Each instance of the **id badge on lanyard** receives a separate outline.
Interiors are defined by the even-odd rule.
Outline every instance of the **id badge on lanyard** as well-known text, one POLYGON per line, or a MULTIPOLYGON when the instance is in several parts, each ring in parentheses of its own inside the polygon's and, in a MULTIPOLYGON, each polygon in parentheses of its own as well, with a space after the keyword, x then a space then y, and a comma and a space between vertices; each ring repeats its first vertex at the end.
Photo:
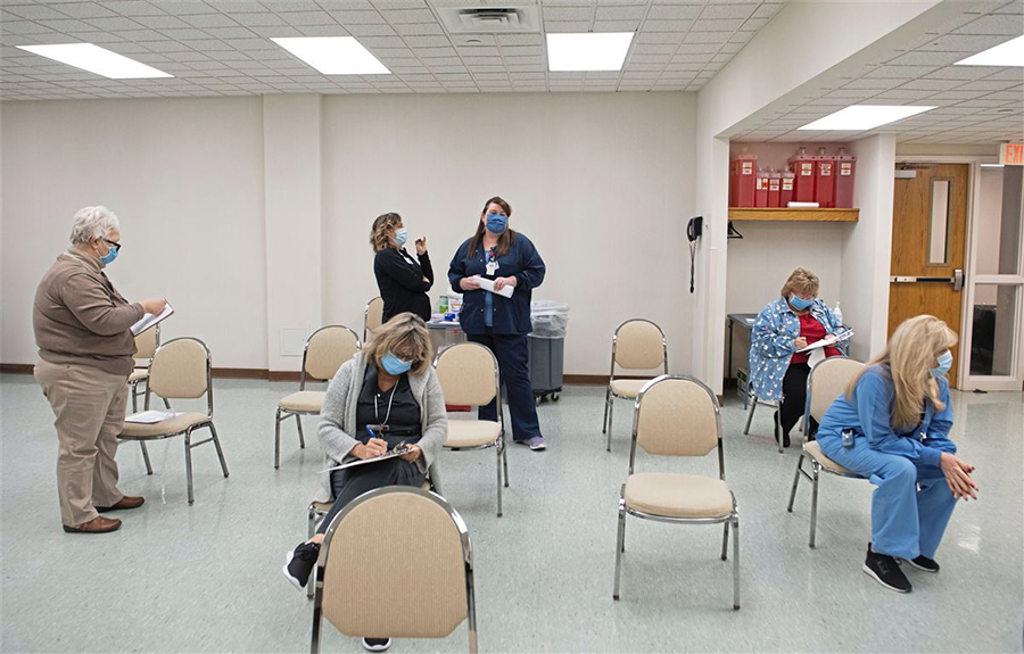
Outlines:
POLYGON ((486 275, 493 276, 499 267, 495 251, 491 250, 486 253, 487 264, 486 262, 486 275))

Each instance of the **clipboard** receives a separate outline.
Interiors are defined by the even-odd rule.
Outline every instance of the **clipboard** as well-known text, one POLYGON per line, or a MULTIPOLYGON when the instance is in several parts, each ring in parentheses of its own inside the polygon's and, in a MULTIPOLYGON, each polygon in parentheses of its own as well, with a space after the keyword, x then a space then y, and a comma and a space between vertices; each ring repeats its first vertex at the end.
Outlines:
POLYGON ((162 321, 174 313, 173 307, 167 302, 163 311, 159 314, 146 313, 141 319, 132 325, 130 329, 133 335, 136 336, 146 330, 162 321))
POLYGON ((820 348, 833 346, 841 341, 849 340, 854 334, 853 330, 848 330, 825 338, 810 344, 803 348, 795 351, 795 353, 805 353, 820 348))
POLYGON ((407 444, 401 444, 382 455, 368 459, 358 459, 322 470, 321 473, 335 471, 378 462, 406 455, 412 451, 412 446, 407 444))

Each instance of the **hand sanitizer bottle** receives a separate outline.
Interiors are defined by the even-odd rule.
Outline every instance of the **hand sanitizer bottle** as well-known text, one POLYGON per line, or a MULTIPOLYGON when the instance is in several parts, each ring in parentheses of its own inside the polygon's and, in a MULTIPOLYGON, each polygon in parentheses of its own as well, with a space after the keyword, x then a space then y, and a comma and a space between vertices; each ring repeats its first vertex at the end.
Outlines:
POLYGON ((835 307, 832 311, 837 321, 840 325, 844 325, 843 318, 842 310, 838 301, 835 307))

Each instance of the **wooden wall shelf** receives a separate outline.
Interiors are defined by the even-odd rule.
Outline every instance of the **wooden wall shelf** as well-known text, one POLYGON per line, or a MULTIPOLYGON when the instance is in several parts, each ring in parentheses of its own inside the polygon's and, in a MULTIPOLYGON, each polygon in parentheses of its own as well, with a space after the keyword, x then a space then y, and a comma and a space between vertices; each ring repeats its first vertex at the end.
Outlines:
POLYGON ((787 208, 729 208, 728 217, 730 221, 798 222, 857 222, 859 215, 859 209, 787 208))

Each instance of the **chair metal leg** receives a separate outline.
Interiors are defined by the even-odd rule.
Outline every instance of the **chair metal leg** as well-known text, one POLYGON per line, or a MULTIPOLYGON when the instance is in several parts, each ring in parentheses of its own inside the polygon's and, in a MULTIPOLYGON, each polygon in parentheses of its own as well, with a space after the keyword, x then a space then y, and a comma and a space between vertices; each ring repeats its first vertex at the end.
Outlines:
POLYGON ((609 407, 610 393, 610 388, 606 388, 606 395, 604 405, 604 412, 602 426, 602 432, 603 434, 607 432, 607 427, 609 407))
POLYGON ((721 559, 723 561, 727 560, 727 552, 729 531, 730 525, 730 521, 727 520, 724 524, 723 542, 722 546, 721 559))
POLYGON ((773 414, 773 421, 774 433, 778 448, 778 454, 784 454, 782 439, 781 418, 779 410, 776 410, 773 414))
POLYGON ((138 402, 137 383, 131 385, 131 390, 132 410, 133 414, 138 412, 138 402))
POLYGON ((300 414, 295 414, 296 419, 299 438, 300 446, 300 450, 305 448, 303 428, 300 414))
POLYGON ((161 398, 166 410, 170 411, 171 410, 171 406, 166 398, 161 398))
POLYGON ((193 474, 192 469, 191 446, 191 430, 185 432, 184 437, 185 460, 187 483, 187 493, 189 506, 194 504, 193 474))
POLYGON ((791 494, 788 502, 787 511, 792 514, 794 502, 799 480, 803 472, 802 469, 802 465, 805 455, 801 452, 798 462, 791 490, 791 494))
POLYGON ((311 638, 310 653, 313 654, 319 654, 321 635, 321 608, 318 603, 315 603, 313 613, 313 621, 311 638))
POLYGON ((611 442, 612 436, 613 420, 614 398, 609 396, 607 405, 608 413, 607 441, 606 448, 607 453, 611 451, 611 442))
POLYGON ((817 512, 818 491, 820 466, 816 461, 812 461, 812 495, 811 508, 810 529, 809 548, 815 548, 815 539, 817 512))
POLYGON ((509 487, 509 480, 507 458, 507 447, 503 436, 500 444, 501 452, 504 474, 504 485, 506 488, 509 487))
POLYGON ((616 549, 615 572, 613 596, 613 600, 618 600, 620 596, 619 593, 620 586, 621 560, 624 547, 625 511, 624 506, 620 506, 618 520, 618 527, 616 549))
POLYGON ((150 458, 148 452, 145 442, 140 440, 139 442, 144 462, 148 475, 153 475, 153 470, 151 464, 150 458))
POLYGON ((497 488, 497 517, 501 517, 502 515, 502 454, 500 445, 496 447, 497 488))
POLYGON ((213 442, 215 446, 222 470, 224 478, 229 477, 229 472, 220 442, 214 424, 209 422, 209 428, 211 432, 213 442))
POLYGON ((740 558, 739 553, 739 535, 738 531, 739 525, 739 521, 738 516, 734 516, 732 521, 733 537, 733 585, 734 597, 733 610, 740 610, 740 591, 739 562, 740 558))
POLYGON ((749 434, 749 431, 752 420, 758 401, 756 396, 750 398, 751 400, 748 414, 747 419, 743 433, 745 435, 749 434))
POLYGON ((274 469, 279 469, 280 457, 280 436, 281 414, 280 406, 276 411, 275 416, 275 442, 274 465, 274 469))
MULTIPOLYGON (((315 525, 318 514, 311 503, 308 509, 307 516, 308 525, 307 526, 307 538, 311 539, 315 532, 315 525)), ((315 565, 310 578, 307 583, 306 589, 307 591, 307 599, 313 599, 314 595, 316 576, 316 571, 318 566, 315 565)))

